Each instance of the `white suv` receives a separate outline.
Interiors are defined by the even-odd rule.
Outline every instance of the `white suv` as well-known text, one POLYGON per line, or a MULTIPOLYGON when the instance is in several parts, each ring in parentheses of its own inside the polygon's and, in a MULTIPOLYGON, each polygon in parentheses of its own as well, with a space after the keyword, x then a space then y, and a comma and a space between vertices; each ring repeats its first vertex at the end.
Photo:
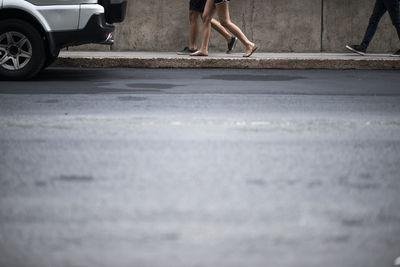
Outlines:
POLYGON ((99 43, 112 44, 114 27, 112 24, 124 21, 127 5, 127 0, 0 0, 0 78, 14 80, 30 79, 40 71, 52 63, 57 57, 61 48, 90 43, 99 43))

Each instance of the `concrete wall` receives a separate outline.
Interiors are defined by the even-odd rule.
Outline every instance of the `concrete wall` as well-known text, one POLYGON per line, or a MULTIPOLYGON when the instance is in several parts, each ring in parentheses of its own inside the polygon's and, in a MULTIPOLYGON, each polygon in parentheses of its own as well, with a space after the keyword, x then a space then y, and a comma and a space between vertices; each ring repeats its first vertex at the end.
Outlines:
MULTIPOLYGON (((282 51, 289 52, 337 52, 344 51, 344 45, 349 43, 356 44, 360 42, 368 22, 375 0, 364 0, 360 1, 350 0, 232 0, 230 7, 232 21, 239 26, 248 37, 259 45, 261 51, 274 52, 282 51)), ((115 46, 109 47, 94 45, 73 48, 77 50, 103 50, 124 51, 175 51, 187 45, 189 36, 188 13, 188 0, 149 0, 145 1, 129 0, 129 4, 127 18, 125 22, 117 26, 115 46)), ((369 52, 387 52, 397 50, 400 46, 400 42, 387 14, 382 21, 375 39, 371 44, 369 52)), ((221 51, 226 49, 226 41, 214 31, 211 36, 210 51, 221 51)), ((237 50, 241 50, 244 46, 238 45, 237 50)))

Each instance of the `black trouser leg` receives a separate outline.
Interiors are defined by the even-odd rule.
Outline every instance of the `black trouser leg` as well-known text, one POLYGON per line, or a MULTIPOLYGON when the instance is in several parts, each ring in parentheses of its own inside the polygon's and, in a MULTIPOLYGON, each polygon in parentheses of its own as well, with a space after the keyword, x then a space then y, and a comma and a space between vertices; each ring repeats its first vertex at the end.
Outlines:
POLYGON ((389 13, 391 18, 392 23, 396 29, 399 39, 400 41, 400 0, 384 0, 389 13))
POLYGON ((376 0, 375 6, 372 14, 369 21, 369 25, 368 26, 362 42, 361 45, 364 49, 368 47, 376 32, 379 23, 383 15, 386 13, 387 9, 385 5, 384 0, 376 0))

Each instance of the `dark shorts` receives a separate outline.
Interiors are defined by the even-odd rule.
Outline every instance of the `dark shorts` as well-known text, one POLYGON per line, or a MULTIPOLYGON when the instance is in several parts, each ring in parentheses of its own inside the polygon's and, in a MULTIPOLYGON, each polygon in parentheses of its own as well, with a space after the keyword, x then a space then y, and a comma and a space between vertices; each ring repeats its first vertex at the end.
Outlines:
POLYGON ((203 13, 204 11, 204 10, 206 3, 207 0, 190 0, 190 5, 189 9, 195 11, 197 11, 203 13))
POLYGON ((225 2, 230 2, 230 0, 214 0, 215 4, 219 4, 225 2))

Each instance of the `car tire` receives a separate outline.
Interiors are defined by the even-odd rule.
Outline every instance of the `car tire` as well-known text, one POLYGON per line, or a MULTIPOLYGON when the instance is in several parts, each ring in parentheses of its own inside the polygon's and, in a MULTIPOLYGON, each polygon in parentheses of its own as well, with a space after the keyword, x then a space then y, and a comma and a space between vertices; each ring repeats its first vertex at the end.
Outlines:
POLYGON ((16 19, 7 19, 0 22, 0 78, 7 80, 26 80, 33 77, 42 70, 46 61, 46 54, 44 40, 37 29, 24 21, 16 19))

